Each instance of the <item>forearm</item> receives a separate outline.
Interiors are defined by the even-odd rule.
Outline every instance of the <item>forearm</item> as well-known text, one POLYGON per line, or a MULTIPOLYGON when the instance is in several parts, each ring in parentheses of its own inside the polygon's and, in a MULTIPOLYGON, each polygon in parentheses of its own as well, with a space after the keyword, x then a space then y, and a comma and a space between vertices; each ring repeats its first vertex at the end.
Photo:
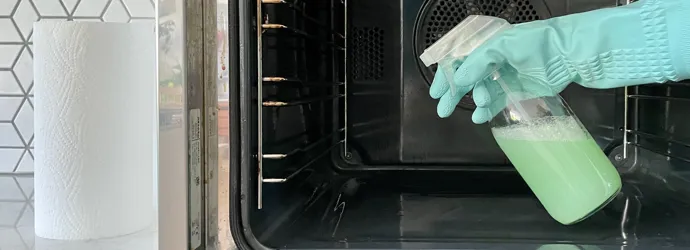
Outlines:
POLYGON ((690 1, 684 0, 658 0, 661 2, 661 6, 666 13, 666 20, 668 32, 668 39, 669 47, 672 59, 672 63, 678 74, 678 76, 681 80, 690 79, 690 1))
POLYGON ((572 71, 575 71, 577 76, 575 81, 587 87, 600 88, 607 88, 690 79, 690 8, 690 0, 644 0, 625 6, 604 9, 557 18, 552 22, 565 37, 573 42, 563 41, 562 55, 567 59, 572 71))

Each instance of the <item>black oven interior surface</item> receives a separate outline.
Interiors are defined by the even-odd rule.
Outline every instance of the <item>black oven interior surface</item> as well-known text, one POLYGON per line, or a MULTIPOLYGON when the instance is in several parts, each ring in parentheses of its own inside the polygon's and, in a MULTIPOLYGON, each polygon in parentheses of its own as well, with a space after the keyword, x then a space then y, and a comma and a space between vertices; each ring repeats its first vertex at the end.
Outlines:
POLYGON ((470 14, 499 16, 515 24, 623 4, 612 0, 258 0, 254 1, 229 1, 229 32, 239 39, 230 39, 231 72, 230 92, 231 138, 231 215, 232 236, 241 248, 359 248, 470 249, 658 249, 666 247, 679 249, 690 245, 690 128, 690 84, 684 82, 606 90, 587 89, 572 85, 561 94, 621 174, 624 181, 623 190, 608 206, 585 221, 571 226, 560 225, 549 216, 496 144, 487 125, 476 125, 471 122, 473 106, 471 95, 465 96, 451 117, 443 120, 436 115, 436 101, 429 97, 429 87, 436 68, 425 68, 418 58, 425 49, 470 14))

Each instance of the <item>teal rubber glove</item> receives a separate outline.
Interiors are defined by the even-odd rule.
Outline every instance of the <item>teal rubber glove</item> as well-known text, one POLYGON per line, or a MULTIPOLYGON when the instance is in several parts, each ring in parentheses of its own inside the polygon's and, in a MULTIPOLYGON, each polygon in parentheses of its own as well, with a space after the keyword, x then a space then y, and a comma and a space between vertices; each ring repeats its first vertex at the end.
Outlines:
POLYGON ((503 92, 496 82, 486 78, 498 67, 515 75, 501 74, 509 85, 523 84, 527 86, 510 86, 529 90, 533 86, 548 86, 549 90, 539 87, 532 95, 541 96, 562 92, 572 81, 585 87, 603 89, 643 84, 682 80, 690 78, 690 15, 690 0, 644 0, 624 6, 598 10, 516 25, 484 43, 459 64, 454 76, 456 93, 451 93, 449 85, 441 72, 437 72, 430 90, 431 97, 439 100, 437 112, 441 118, 450 116, 462 96, 473 89, 473 99, 478 108, 473 112, 472 121, 478 124, 487 122, 505 107, 505 101, 498 101, 503 92))

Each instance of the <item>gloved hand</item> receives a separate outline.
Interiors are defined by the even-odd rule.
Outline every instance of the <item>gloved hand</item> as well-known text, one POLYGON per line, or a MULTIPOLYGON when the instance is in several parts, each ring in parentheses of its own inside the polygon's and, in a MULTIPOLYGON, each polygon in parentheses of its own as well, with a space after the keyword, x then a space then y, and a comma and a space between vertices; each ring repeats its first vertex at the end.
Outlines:
MULTIPOLYGON (((495 81, 486 78, 498 67, 509 69, 513 75, 502 74, 509 84, 525 84, 533 86, 547 86, 551 91, 544 91, 542 87, 532 95, 541 96, 561 92, 571 81, 586 87, 602 89, 679 80, 690 78, 690 15, 690 0, 643 0, 624 6, 598 10, 516 25, 484 43, 459 64, 454 76, 456 93, 451 94, 449 85, 442 73, 438 71, 430 90, 431 97, 439 100, 437 112, 441 118, 450 116, 462 96, 474 89, 473 98, 477 107, 472 117, 473 122, 480 124, 488 121, 505 107, 505 101, 498 101, 502 91, 495 81)), ((531 86, 517 86, 530 90, 531 86)))

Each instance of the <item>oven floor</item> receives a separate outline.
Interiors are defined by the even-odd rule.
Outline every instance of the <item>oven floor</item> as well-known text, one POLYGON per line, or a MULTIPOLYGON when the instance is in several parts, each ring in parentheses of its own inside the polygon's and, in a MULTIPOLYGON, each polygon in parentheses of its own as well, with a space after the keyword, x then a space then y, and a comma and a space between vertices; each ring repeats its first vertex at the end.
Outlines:
MULTIPOLYGON (((642 246, 649 244, 658 246, 662 242, 673 242, 685 245, 688 231, 683 225, 688 221, 688 207, 668 200, 660 202, 653 199, 643 200, 638 207, 629 200, 630 206, 627 212, 642 211, 637 219, 631 218, 625 229, 625 240, 621 224, 621 220, 627 196, 621 195, 606 208, 580 223, 568 226, 562 225, 551 218, 540 204, 537 199, 530 195, 462 195, 444 194, 440 195, 393 191, 370 187, 361 189, 357 195, 347 198, 343 197, 338 204, 346 209, 331 213, 324 223, 318 224, 320 220, 314 220, 317 224, 307 226, 283 246, 288 248, 307 247, 353 247, 361 243, 381 242, 382 247, 423 247, 423 244, 482 242, 517 242, 522 244, 541 243, 564 243, 606 245, 619 245, 633 241, 642 246)), ((460 246, 454 245, 449 247, 456 248, 460 246)))
POLYGON ((354 201, 346 204, 346 208, 339 225, 335 230, 334 238, 351 240, 372 238, 393 239, 481 239, 485 240, 500 239, 516 239, 562 241, 600 241, 620 237, 619 225, 615 218, 599 213, 582 223, 572 226, 564 226, 553 220, 533 197, 462 197, 425 195, 406 193, 390 193, 388 194, 372 194, 363 202, 354 201))

